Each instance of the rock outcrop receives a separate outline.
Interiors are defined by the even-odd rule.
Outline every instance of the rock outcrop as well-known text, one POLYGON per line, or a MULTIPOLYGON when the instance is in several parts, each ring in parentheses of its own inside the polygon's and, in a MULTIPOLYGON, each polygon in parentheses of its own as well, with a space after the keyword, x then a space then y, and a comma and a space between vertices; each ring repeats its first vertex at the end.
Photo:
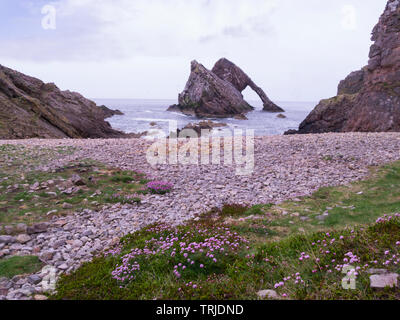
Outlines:
POLYGON ((177 131, 177 135, 178 137, 180 133, 185 130, 192 130, 196 133, 198 137, 202 137, 202 130, 207 130, 210 132, 214 129, 227 127, 228 125, 224 123, 217 123, 210 120, 206 121, 202 121, 198 123, 190 123, 188 124, 180 130, 179 128, 177 131))
POLYGON ((116 115, 124 115, 124 113, 119 110, 114 110, 110 109, 107 107, 103 105, 98 107, 103 111, 103 117, 104 119, 109 118, 116 115))
MULTIPOLYGON (((351 73, 348 77, 339 84, 338 96, 327 100, 322 100, 310 114, 301 124, 297 133, 350 132, 396 132, 400 131, 400 0, 389 0, 385 9, 378 23, 373 30, 372 35, 373 44, 370 49, 368 65, 359 71, 351 73)), ((291 131, 286 134, 295 133, 291 131)))
POLYGON ((105 107, 98 107, 94 102, 87 99, 78 93, 67 91, 60 91, 54 83, 44 83, 40 80, 23 74, 0 65, 0 139, 42 138, 112 138, 125 137, 124 133, 113 129, 104 119, 117 113, 105 107))
MULTIPOLYGON (((226 59, 222 59, 217 62, 212 71, 207 69, 196 61, 192 61, 191 66, 191 74, 184 90, 178 97, 178 105, 171 106, 167 111, 177 111, 185 114, 202 118, 224 118, 242 115, 255 109, 245 101, 241 92, 248 86, 252 87, 260 96, 264 103, 265 108, 273 109, 277 111, 276 107, 268 98, 261 88, 257 87, 251 79, 239 68, 231 62, 226 59)), ((283 111, 279 107, 279 112, 283 111)))
POLYGON ((215 65, 212 70, 212 72, 222 79, 231 83, 237 90, 241 92, 249 86, 253 91, 255 91, 262 101, 264 106, 263 110, 269 112, 284 112, 284 110, 271 101, 262 89, 256 85, 248 75, 241 69, 229 60, 225 58, 221 58, 215 65))

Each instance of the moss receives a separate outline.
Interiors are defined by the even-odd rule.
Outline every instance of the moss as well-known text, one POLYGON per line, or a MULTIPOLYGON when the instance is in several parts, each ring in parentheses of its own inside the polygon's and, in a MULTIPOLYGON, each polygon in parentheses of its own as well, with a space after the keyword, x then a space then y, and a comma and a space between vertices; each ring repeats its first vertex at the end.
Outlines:
POLYGON ((11 278, 16 275, 28 274, 35 273, 41 270, 43 264, 37 256, 15 256, 8 258, 0 260, 0 277, 4 277, 11 278))

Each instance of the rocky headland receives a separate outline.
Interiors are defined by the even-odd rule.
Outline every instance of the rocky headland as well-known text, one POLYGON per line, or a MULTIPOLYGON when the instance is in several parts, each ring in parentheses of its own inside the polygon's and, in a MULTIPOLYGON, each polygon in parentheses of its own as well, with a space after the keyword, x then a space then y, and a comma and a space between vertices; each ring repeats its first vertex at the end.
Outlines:
POLYGON ((178 97, 178 105, 174 105, 169 107, 168 111, 181 112, 185 114, 202 118, 227 118, 243 115, 255 109, 250 104, 245 101, 241 92, 249 86, 258 94, 263 102, 265 111, 274 112, 283 112, 283 110, 270 101, 265 92, 252 81, 248 75, 244 73, 241 69, 227 59, 221 58, 215 65, 211 71, 196 61, 192 61, 191 66, 191 74, 184 90, 178 97))
POLYGON ((286 134, 301 133, 299 134, 333 132, 395 132, 400 131, 400 0, 389 0, 385 9, 378 23, 373 30, 372 35, 373 44, 370 49, 368 65, 358 71, 352 73, 338 85, 338 96, 329 99, 322 100, 301 124, 298 131, 291 130, 286 134))
POLYGON ((45 83, 38 79, 26 75, 0 65, 0 139, 48 138, 123 138, 125 134, 112 128, 104 119, 122 112, 111 110, 104 106, 99 107, 92 101, 85 98, 78 93, 67 91, 61 91, 54 83, 45 83))

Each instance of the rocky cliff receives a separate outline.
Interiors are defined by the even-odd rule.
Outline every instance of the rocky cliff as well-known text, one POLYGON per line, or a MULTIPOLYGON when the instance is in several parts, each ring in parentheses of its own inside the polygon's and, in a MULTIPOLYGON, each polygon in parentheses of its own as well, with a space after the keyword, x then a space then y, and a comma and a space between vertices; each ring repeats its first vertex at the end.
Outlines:
POLYGON ((301 124, 297 133, 349 132, 355 131, 366 132, 381 132, 400 131, 400 0, 389 0, 385 9, 378 23, 373 30, 372 35, 373 44, 370 49, 368 65, 361 70, 352 73, 339 84, 337 97, 321 101, 305 120, 301 124))
POLYGON ((119 114, 119 111, 113 111, 104 106, 98 107, 94 102, 87 99, 78 93, 67 91, 60 91, 54 83, 44 83, 40 80, 23 74, 0 65, 0 139, 40 138, 113 138, 126 136, 122 132, 114 130, 104 119, 115 114, 119 114))
POLYGON ((222 118, 231 117, 244 114, 255 109, 245 101, 241 92, 249 86, 259 95, 264 104, 264 110, 272 112, 283 112, 283 110, 270 101, 264 91, 259 87, 238 67, 227 59, 221 58, 215 65, 211 71, 207 69, 196 61, 191 62, 191 74, 184 90, 178 97, 178 105, 171 106, 168 111, 177 111, 202 118, 207 117, 218 117, 222 118))

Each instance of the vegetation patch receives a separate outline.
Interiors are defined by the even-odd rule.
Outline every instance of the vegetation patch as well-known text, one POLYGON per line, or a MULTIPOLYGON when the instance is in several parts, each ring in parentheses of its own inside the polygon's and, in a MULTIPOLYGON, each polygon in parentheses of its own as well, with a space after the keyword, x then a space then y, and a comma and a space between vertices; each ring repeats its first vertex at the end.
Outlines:
POLYGON ((37 256, 13 256, 13 257, 2 259, 0 261, 0 277, 4 277, 11 278, 17 275, 29 274, 39 272, 43 266, 42 262, 41 262, 37 256))
POLYGON ((162 195, 171 192, 173 188, 173 184, 165 181, 151 181, 147 183, 147 187, 148 191, 154 194, 160 194, 162 195))
POLYGON ((310 197, 286 202, 278 206, 269 204, 248 208, 238 205, 228 205, 221 209, 215 209, 184 225, 174 228, 163 225, 154 225, 126 237, 111 251, 80 268, 70 275, 64 275, 59 282, 57 292, 54 299, 258 299, 257 291, 269 289, 276 290, 281 299, 400 299, 398 288, 374 289, 370 287, 370 268, 382 268, 390 272, 400 273, 400 215, 395 213, 400 211, 400 162, 373 171, 370 179, 341 187, 323 188, 310 197), (350 278, 355 280, 356 289, 349 289, 342 285, 350 278))
POLYGON ((400 219, 396 216, 391 217, 387 216, 370 226, 331 232, 292 236, 276 242, 254 243, 246 239, 247 229, 241 234, 215 221, 211 221, 207 224, 203 222, 193 222, 175 229, 171 229, 164 225, 155 225, 124 238, 118 247, 106 254, 83 266, 71 275, 63 276, 58 284, 58 293, 52 298, 57 299, 257 299, 257 291, 267 289, 276 290, 282 299, 400 299, 398 288, 377 291, 370 288, 368 269, 373 268, 384 268, 390 271, 399 272, 400 250, 400 219), (348 272, 353 273, 357 288, 349 291, 342 286, 343 279, 348 276, 348 272))
POLYGON ((0 226, 10 224, 24 223, 29 224, 47 220, 54 215, 62 216, 83 209, 99 209, 104 205, 119 203, 124 204, 135 204, 140 202, 140 194, 146 191, 144 174, 138 173, 133 171, 110 168, 98 162, 88 159, 68 163, 64 166, 57 169, 44 171, 38 170, 36 161, 42 156, 44 160, 42 166, 46 163, 46 159, 62 157, 71 152, 70 148, 42 149, 34 148, 30 149, 21 146, 3 145, 0 149, 0 163, 4 169, 0 174, 0 226))

